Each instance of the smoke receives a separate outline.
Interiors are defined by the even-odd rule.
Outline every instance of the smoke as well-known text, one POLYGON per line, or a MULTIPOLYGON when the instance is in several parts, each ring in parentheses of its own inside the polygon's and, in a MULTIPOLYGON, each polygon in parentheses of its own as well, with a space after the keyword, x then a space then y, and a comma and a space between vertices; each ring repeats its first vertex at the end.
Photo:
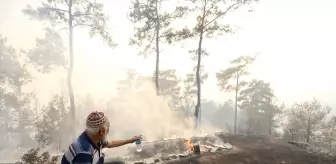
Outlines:
MULTIPOLYGON (((173 137, 183 137, 187 138, 198 134, 201 132, 194 129, 194 118, 191 116, 185 116, 179 111, 168 106, 168 97, 157 96, 152 82, 148 80, 143 80, 139 83, 138 81, 136 87, 125 88, 114 98, 110 101, 109 106, 104 112, 107 114, 111 124, 109 138, 112 139, 127 139, 136 135, 143 135, 143 140, 148 142, 173 137)), ((114 156, 124 155, 126 149, 130 146, 135 146, 133 145, 129 145, 124 147, 108 150, 106 154, 111 154, 114 156)), ((202 126, 200 131, 212 132, 216 130, 210 126, 202 126)))
MULTIPOLYGON (((127 87, 123 87, 118 94, 107 100, 102 100, 96 101, 93 96, 82 101, 77 101, 77 118, 76 133, 79 134, 85 130, 85 120, 88 114, 94 110, 99 110, 106 113, 111 123, 110 132, 107 139, 114 140, 121 140, 130 138, 137 135, 142 135, 145 143, 166 138, 179 137, 189 138, 189 137, 198 135, 205 132, 210 133, 218 130, 211 123, 202 125, 198 130, 195 130, 194 118, 192 114, 186 116, 185 111, 170 108, 168 104, 170 97, 168 96, 157 96, 153 81, 146 79, 141 79, 143 80, 127 81, 132 84, 127 87), (107 105, 104 107, 100 107, 103 105, 107 105)), ((104 150, 108 156, 124 156, 128 153, 127 149, 135 145, 132 144, 112 149, 104 150)), ((60 153, 57 149, 58 144, 54 143, 49 147, 42 150, 45 151, 49 151, 51 154, 60 153)), ((28 148, 14 153, 16 160, 24 153, 28 152, 28 148)), ((63 129, 61 134, 57 134, 64 138, 68 138, 70 133, 67 129, 63 129)), ((63 148, 67 148, 68 144, 75 138, 61 142, 63 148)), ((13 157, 8 157, 7 153, 7 159, 13 159, 13 157)), ((34 142, 35 147, 38 145, 34 142)))

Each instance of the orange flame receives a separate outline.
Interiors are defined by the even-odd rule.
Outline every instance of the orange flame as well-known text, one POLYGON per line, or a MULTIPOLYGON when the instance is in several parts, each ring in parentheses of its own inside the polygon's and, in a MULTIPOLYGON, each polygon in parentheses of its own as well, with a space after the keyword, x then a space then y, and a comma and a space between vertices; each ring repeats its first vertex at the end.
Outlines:
POLYGON ((186 147, 188 150, 188 151, 190 154, 194 152, 194 149, 193 144, 192 144, 190 139, 186 139, 186 142, 184 143, 186 147))

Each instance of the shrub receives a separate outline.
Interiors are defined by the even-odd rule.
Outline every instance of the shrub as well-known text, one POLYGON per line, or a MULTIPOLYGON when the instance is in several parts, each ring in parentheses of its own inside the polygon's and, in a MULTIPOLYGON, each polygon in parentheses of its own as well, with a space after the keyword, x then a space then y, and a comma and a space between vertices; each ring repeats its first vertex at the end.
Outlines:
POLYGON ((15 164, 57 164, 58 158, 57 156, 51 156, 49 152, 44 152, 40 154, 40 149, 38 148, 36 149, 32 149, 30 150, 21 157, 21 161, 16 162, 15 164))

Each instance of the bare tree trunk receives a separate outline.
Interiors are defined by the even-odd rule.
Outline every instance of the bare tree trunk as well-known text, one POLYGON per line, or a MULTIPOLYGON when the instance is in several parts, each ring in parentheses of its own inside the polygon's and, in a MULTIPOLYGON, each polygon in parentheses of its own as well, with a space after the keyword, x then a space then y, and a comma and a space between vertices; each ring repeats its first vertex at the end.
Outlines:
POLYGON ((67 81, 68 91, 70 101, 70 105, 71 115, 74 122, 75 120, 75 103, 73 91, 72 86, 72 78, 74 63, 73 46, 73 21, 72 8, 73 0, 69 0, 69 20, 68 24, 69 32, 69 49, 70 61, 68 70, 67 81))
POLYGON ((294 141, 295 137, 295 133, 294 131, 291 135, 291 141, 294 141))
POLYGON ((311 120, 312 119, 308 118, 308 124, 306 133, 307 135, 306 142, 309 143, 310 142, 310 138, 311 124, 311 120))
MULTIPOLYGON (((333 142, 335 139, 334 137, 330 137, 329 140, 329 152, 333 151, 332 150, 333 142)), ((331 132, 331 136, 334 136, 334 128, 332 128, 331 132)))
POLYGON ((269 130, 268 131, 269 135, 272 135, 272 131, 273 121, 273 109, 271 105, 271 99, 269 99, 269 109, 270 107, 269 112, 269 130))
POLYGON ((62 112, 58 112, 61 113, 61 114, 59 114, 57 119, 58 121, 58 129, 57 133, 58 137, 57 135, 58 143, 57 148, 60 153, 61 151, 61 143, 62 145, 61 136, 61 128, 62 130, 61 123, 62 125, 61 121, 62 122, 61 118, 62 120, 61 116, 62 116, 62 112))
MULTIPOLYGON (((36 90, 34 82, 32 80, 33 87, 34 101, 35 99, 34 104, 35 102, 35 109, 36 115, 37 117, 40 109, 39 108, 39 104, 36 92, 36 90)), ((38 116, 36 119, 38 120, 38 116)))
POLYGON ((197 102, 195 108, 195 127, 197 128, 198 126, 199 114, 201 103, 201 87, 200 70, 201 63, 202 49, 202 43, 203 39, 204 27, 206 12, 206 7, 207 1, 205 0, 204 2, 203 15, 200 30, 199 41, 198 48, 197 63, 196 74, 197 92, 197 102))
POLYGON ((237 72, 236 84, 235 103, 235 108, 234 123, 234 134, 237 134, 237 104, 238 98, 239 84, 239 72, 237 72))
POLYGON ((160 95, 159 80, 159 64, 160 58, 159 58, 160 56, 159 43, 159 39, 160 35, 159 37, 160 27, 159 21, 158 6, 158 0, 156 0, 156 12, 155 10, 156 14, 156 64, 155 75, 155 79, 156 93, 158 97, 160 95))

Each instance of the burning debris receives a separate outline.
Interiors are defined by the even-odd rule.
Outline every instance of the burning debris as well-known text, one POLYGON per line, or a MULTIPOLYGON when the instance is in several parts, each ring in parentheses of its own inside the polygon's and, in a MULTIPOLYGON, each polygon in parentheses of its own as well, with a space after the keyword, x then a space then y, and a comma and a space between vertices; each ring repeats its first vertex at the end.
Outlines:
POLYGON ((187 138, 188 139, 179 138, 159 141, 144 143, 142 152, 136 152, 134 149, 130 150, 132 157, 128 160, 133 162, 128 163, 137 164, 154 164, 158 163, 163 164, 167 164, 179 161, 193 161, 197 160, 200 155, 204 152, 215 152, 233 149, 231 144, 225 142, 215 135, 207 135, 207 136, 187 138))
POLYGON ((202 152, 215 152, 220 151, 233 149, 233 147, 230 143, 226 143, 222 140, 219 138, 215 136, 209 140, 206 140, 201 146, 202 152))
POLYGON ((312 146, 308 143, 304 142, 289 141, 288 142, 288 143, 296 146, 300 148, 306 149, 312 146))
MULTIPOLYGON (((196 155, 195 150, 195 146, 198 146, 198 148, 199 150, 199 147, 198 145, 194 145, 192 144, 190 139, 186 139, 185 143, 184 144, 187 149, 187 154, 191 154, 195 153, 196 155)), ((196 151, 198 152, 200 150, 196 151)))

